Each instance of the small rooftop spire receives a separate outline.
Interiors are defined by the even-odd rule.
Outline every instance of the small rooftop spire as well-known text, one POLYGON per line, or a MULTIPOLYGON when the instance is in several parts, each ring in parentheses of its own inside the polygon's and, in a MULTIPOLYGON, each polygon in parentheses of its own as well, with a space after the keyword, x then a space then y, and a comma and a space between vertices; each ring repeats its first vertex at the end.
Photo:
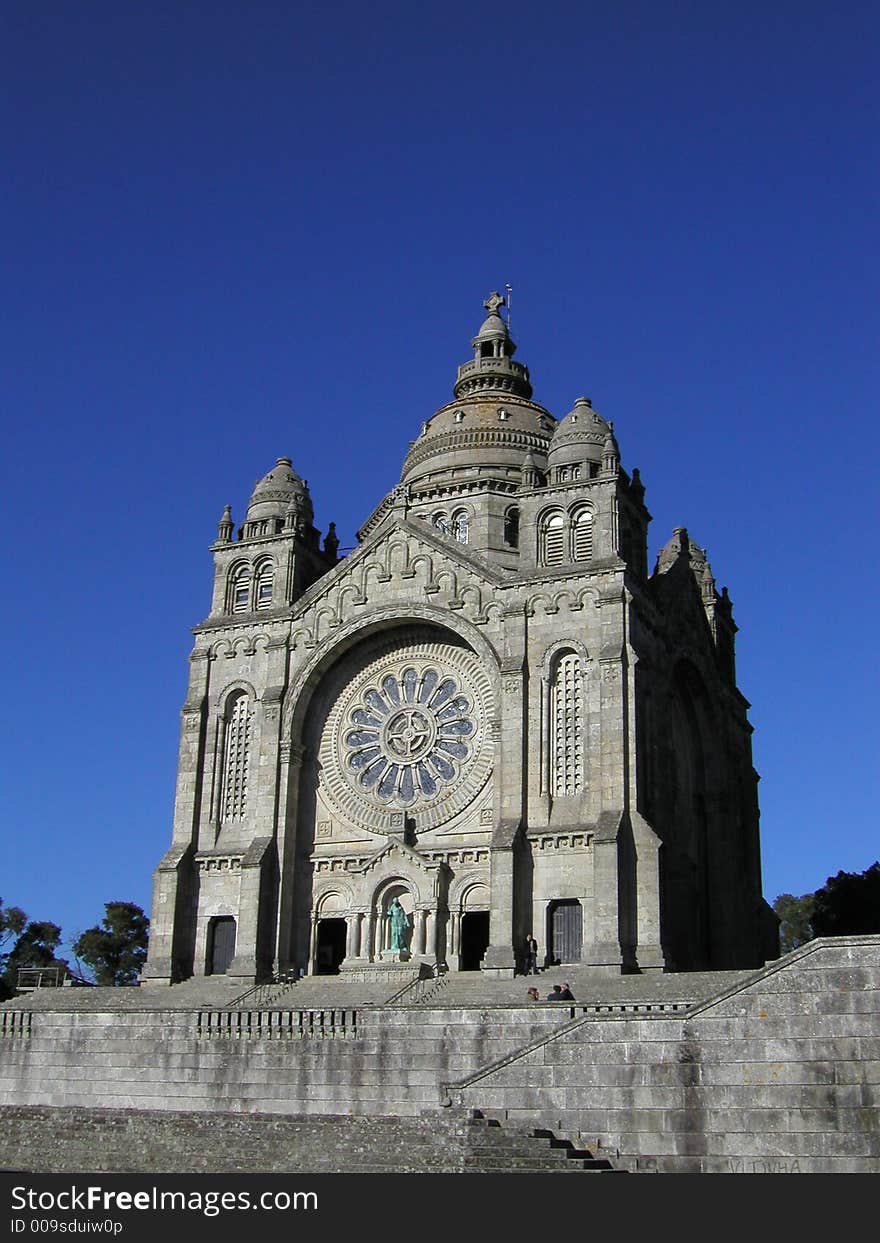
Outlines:
POLYGON ((529 399, 533 395, 528 370, 523 364, 512 361, 517 348, 500 313, 500 308, 506 304, 506 298, 495 289, 482 303, 488 314, 471 343, 474 351, 474 359, 460 366, 454 392, 457 398, 485 390, 492 390, 515 394, 529 399))

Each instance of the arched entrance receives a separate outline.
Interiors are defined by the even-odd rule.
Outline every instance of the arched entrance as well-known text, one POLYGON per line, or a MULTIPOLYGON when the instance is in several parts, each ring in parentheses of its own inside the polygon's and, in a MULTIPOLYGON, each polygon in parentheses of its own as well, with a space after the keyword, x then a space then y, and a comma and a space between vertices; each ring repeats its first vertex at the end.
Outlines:
POLYGON ((409 889, 402 881, 395 880, 385 885, 376 893, 374 903, 376 932, 374 957, 402 961, 406 961, 413 953, 414 909, 413 897, 409 889), (402 908, 406 917, 406 925, 403 933, 406 949, 392 949, 392 920, 390 916, 391 907, 396 900, 402 908))
POLYGON ((211 918, 208 931, 206 975, 225 974, 234 958, 236 938, 236 920, 231 915, 211 918))

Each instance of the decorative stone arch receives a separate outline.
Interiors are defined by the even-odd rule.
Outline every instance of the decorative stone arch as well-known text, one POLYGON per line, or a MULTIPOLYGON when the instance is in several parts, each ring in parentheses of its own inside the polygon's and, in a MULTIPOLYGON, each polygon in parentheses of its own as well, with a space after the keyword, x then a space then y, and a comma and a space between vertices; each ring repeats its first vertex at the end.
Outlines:
POLYGON ((254 562, 252 579, 253 589, 252 605, 255 610, 267 609, 271 607, 273 602, 278 565, 274 556, 267 552, 259 556, 254 562))
POLYGON ((559 504, 542 510, 537 519, 538 548, 538 565, 545 566, 562 564, 566 562, 568 522, 565 510, 559 504))
MULTIPOLYGON (((500 701, 499 658, 483 632, 459 613, 426 605, 397 605, 375 610, 337 629, 320 648, 303 648, 284 699, 282 723, 281 804, 288 809, 279 826, 280 890, 276 921, 280 963, 302 964, 308 960, 309 912, 315 912, 312 895, 304 905, 301 895, 310 889, 311 881, 298 881, 297 848, 316 849, 319 812, 330 822, 352 823, 374 835, 398 834, 392 823, 394 806, 371 794, 362 795, 341 765, 347 754, 342 729, 373 679, 372 667, 399 678, 409 658, 395 671, 394 652, 407 650, 409 634, 415 641, 413 661, 425 677, 434 660, 448 661, 450 675, 460 678, 476 727, 475 746, 462 779, 451 785, 448 799, 438 793, 416 801, 405 814, 416 817, 419 833, 440 825, 481 795, 497 764, 497 737, 493 725, 500 701)), ((433 890, 415 860, 400 872, 418 898, 413 942, 427 960, 444 955, 447 900, 443 884, 433 890)), ((366 885, 359 886, 354 956, 362 958, 375 948, 377 922, 366 885)), ((379 861, 369 867, 374 878, 389 864, 379 861)), ((401 841, 406 830, 401 814, 401 841)))
POLYGON ((503 516, 503 538, 505 546, 512 549, 518 549, 520 544, 520 524, 521 510, 519 504, 511 504, 505 508, 503 516))
POLYGON ((540 670, 550 671, 553 662, 558 655, 566 651, 573 651, 579 655, 585 663, 591 659, 589 651, 582 641, 576 638, 566 638, 553 641, 545 647, 535 667, 540 670))
POLYGON ((242 558, 237 558, 227 567, 224 592, 224 611, 229 614, 249 612, 251 607, 251 589, 253 581, 253 565, 249 560, 242 558))
POLYGON ((315 649, 294 677, 285 696, 283 715, 282 740, 299 743, 305 717, 316 689, 327 672, 358 644, 381 631, 391 632, 404 626, 421 623, 452 634, 475 652, 490 681, 492 697, 496 703, 500 702, 500 655, 474 624, 459 613, 426 605, 400 605, 370 612, 346 625, 341 625, 329 641, 315 649))
POLYGON ((474 516, 474 509, 472 505, 463 503, 457 503, 450 513, 450 534, 453 539, 466 546, 469 542, 470 532, 474 516))
POLYGON ((230 697, 234 694, 242 691, 247 694, 252 701, 256 703, 258 698, 256 691, 252 683, 248 680, 239 678, 225 684, 221 690, 214 695, 214 706, 218 711, 222 711, 228 703, 230 697))
POLYGON ((209 721, 209 746, 213 751, 212 769, 213 773, 210 819, 218 835, 224 824, 242 821, 247 813, 251 765, 258 743, 257 694, 252 682, 238 677, 226 684, 212 697, 209 721))
POLYGON ((459 970, 478 970, 483 956, 490 943, 490 890, 487 877, 470 874, 461 878, 450 896, 449 963, 459 970))
POLYGON ((574 562, 586 562, 592 559, 594 546, 595 514, 593 506, 588 502, 580 502, 570 507, 568 513, 568 526, 569 536, 568 559, 574 562))
POLYGON ((554 798, 570 798, 582 795, 587 788, 588 764, 586 741, 588 734, 587 716, 590 658, 588 648, 576 638, 565 638, 553 642, 544 649, 537 666, 541 674, 539 685, 541 733, 540 740, 540 790, 554 798))
POLYGON ((314 904, 316 915, 320 916, 348 912, 353 904, 353 895, 351 889, 334 880, 319 891, 315 898, 314 904))

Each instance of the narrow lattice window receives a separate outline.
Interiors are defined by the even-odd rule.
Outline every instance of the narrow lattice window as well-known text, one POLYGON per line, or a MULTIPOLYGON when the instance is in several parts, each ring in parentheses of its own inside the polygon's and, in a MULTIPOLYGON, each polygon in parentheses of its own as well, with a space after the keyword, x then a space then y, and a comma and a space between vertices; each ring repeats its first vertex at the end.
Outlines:
POLYGON ((541 537, 541 562, 545 565, 554 565, 564 562, 564 519, 562 513, 554 513, 545 518, 542 526, 541 537))
POLYGON ((441 511, 433 515, 432 520, 433 527, 440 533, 445 535, 449 534, 449 524, 447 515, 441 511))
POLYGON ((250 568, 245 565, 241 565, 233 573, 230 588, 230 612, 235 613, 241 613, 248 612, 250 608, 250 589, 251 585, 250 568))
POLYGON ((242 819, 246 813, 251 723, 251 715, 248 696, 243 692, 235 696, 228 705, 225 725, 223 755, 223 774, 221 800, 221 814, 224 821, 242 819))
POLYGON ((267 609, 271 607, 273 595, 274 581, 274 564, 267 561, 260 564, 257 570, 255 586, 255 609, 267 609))
POLYGON ((572 533, 572 560, 577 561, 587 561, 591 559, 593 554, 593 516, 589 510, 583 510, 577 516, 574 523, 572 533))
POLYGON ((551 729, 551 788, 555 797, 569 797, 579 793, 584 789, 583 698, 583 677, 580 657, 572 652, 559 657, 551 687, 550 719, 551 729))
POLYGON ((467 513, 464 511, 458 511, 452 516, 451 523, 451 534, 457 541, 463 544, 467 544, 469 536, 469 522, 467 513))

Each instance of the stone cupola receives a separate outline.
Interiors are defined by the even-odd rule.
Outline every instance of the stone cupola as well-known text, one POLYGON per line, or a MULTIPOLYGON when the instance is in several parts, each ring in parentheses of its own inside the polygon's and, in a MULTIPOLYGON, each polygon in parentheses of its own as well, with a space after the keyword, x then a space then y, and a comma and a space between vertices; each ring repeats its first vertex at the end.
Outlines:
POLYGON ((579 396, 571 410, 555 429, 548 453, 548 466, 551 470, 592 462, 597 470, 603 461, 603 449, 610 425, 593 409, 589 398, 579 396))
POLYGON ((483 304, 489 313, 472 342, 474 359, 459 366, 454 392, 456 399, 488 390, 513 394, 529 399, 532 395, 528 366, 512 360, 517 347, 510 336, 508 327, 500 315, 500 309, 507 300, 495 290, 483 304))
POLYGON ((257 482, 247 508, 245 528, 245 536, 264 533, 272 533, 283 525, 296 525, 301 522, 311 527, 314 517, 314 510, 307 484, 293 469, 291 458, 281 457, 267 474, 257 482), (256 529, 265 525, 265 531, 256 529))

